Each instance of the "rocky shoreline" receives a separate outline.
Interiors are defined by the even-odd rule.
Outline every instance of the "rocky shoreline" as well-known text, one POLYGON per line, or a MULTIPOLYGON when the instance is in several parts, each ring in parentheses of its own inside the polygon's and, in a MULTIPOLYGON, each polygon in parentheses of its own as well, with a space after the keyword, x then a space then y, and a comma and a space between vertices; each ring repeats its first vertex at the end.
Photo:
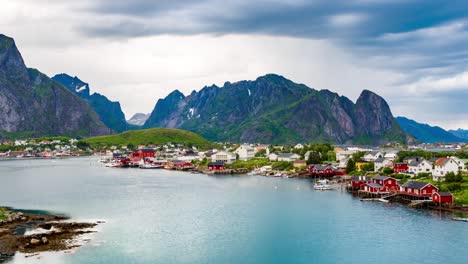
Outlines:
POLYGON ((104 222, 100 221, 91 223, 69 222, 70 218, 65 216, 34 213, 9 209, 10 210, 3 210, 3 220, 0 220, 0 264, 13 258, 16 253, 22 253, 34 256, 41 252, 52 251, 65 251, 82 246, 75 240, 82 235, 96 232, 93 228, 104 222))

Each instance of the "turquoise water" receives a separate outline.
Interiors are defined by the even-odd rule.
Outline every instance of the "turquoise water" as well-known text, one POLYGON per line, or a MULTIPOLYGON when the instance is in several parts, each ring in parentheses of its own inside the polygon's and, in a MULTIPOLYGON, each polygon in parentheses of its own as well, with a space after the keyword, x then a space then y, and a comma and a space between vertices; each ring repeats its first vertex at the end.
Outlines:
POLYGON ((91 241, 72 254, 53 255, 31 261, 17 255, 13 263, 98 263, 351 263, 446 263, 455 264, 468 263, 468 223, 451 221, 450 216, 439 212, 409 209, 398 205, 359 201, 345 192, 333 191, 322 192, 313 190, 309 180, 240 176, 217 177, 162 170, 117 169, 103 167, 92 158, 62 160, 16 160, 0 162, 0 204, 27 209, 42 209, 67 214, 76 219, 103 219, 107 221, 91 241))

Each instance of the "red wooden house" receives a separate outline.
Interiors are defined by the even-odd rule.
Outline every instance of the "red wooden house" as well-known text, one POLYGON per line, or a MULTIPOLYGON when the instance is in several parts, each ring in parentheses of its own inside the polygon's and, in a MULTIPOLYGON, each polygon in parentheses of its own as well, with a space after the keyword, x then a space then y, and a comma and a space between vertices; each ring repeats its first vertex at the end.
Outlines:
POLYGON ((409 168, 408 164, 404 163, 395 163, 393 166, 394 173, 398 174, 399 173, 404 173, 408 172, 409 168))
POLYGON ((178 161, 174 163, 174 167, 175 166, 177 170, 189 170, 194 168, 193 164, 187 161, 178 161))
POLYGON ((155 149, 145 148, 143 149, 134 150, 131 154, 131 157, 136 158, 154 158, 155 156, 155 149))
POLYGON ((367 183, 371 183, 372 182, 372 178, 368 176, 352 176, 351 179, 351 185, 352 189, 357 190, 355 189, 360 189, 361 186, 367 183))
POLYGON ((402 194, 420 198, 427 199, 431 199, 433 194, 434 193, 438 192, 438 188, 430 183, 414 181, 408 181, 408 182, 401 186, 400 185, 400 189, 399 193, 402 194))
POLYGON ((386 176, 377 176, 371 180, 373 181, 371 182, 379 184, 387 188, 387 190, 392 191, 398 191, 399 187, 397 180, 394 178, 386 176))
POLYGON ((449 204, 453 203, 453 196, 451 193, 447 192, 436 192, 432 194, 432 201, 436 203, 449 204))
POLYGON ((325 165, 317 164, 310 164, 308 167, 308 171, 309 171, 311 176, 334 176, 335 174, 335 168, 330 164, 325 165))
POLYGON ((387 193, 389 192, 387 187, 377 183, 372 182, 370 183, 366 183, 360 186, 361 190, 361 191, 378 194, 387 193))
POLYGON ((208 170, 211 171, 220 171, 225 170, 225 166, 224 162, 212 162, 208 163, 208 170))

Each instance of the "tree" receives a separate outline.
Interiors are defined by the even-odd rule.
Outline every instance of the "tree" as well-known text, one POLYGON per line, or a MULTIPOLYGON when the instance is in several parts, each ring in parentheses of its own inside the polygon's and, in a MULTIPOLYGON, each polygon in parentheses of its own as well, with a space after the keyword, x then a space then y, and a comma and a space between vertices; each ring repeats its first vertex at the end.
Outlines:
POLYGON ((136 147, 131 143, 130 143, 127 145, 127 149, 132 150, 136 147))
POLYGON ((84 150, 90 147, 89 143, 79 140, 81 141, 78 141, 76 145, 77 147, 78 148, 84 150))
POLYGON ((445 181, 448 183, 454 182, 456 181, 456 177, 455 173, 451 172, 448 172, 445 176, 445 181))
POLYGON ((321 163, 321 159, 320 156, 318 152, 312 151, 314 152, 311 152, 307 161, 307 164, 319 164, 321 163))
POLYGON ((346 169, 348 173, 350 173, 356 170, 356 168, 355 161, 353 159, 349 159, 347 163, 346 169))
POLYGON ((362 170, 365 171, 374 171, 374 163, 372 162, 368 162, 370 163, 367 163, 362 166, 362 170))
POLYGON ((389 175, 393 174, 394 171, 393 168, 389 167, 385 167, 383 170, 383 173, 387 175, 389 175))
POLYGON ((256 154, 255 152, 255 157, 264 157, 266 154, 266 149, 260 149, 256 154))

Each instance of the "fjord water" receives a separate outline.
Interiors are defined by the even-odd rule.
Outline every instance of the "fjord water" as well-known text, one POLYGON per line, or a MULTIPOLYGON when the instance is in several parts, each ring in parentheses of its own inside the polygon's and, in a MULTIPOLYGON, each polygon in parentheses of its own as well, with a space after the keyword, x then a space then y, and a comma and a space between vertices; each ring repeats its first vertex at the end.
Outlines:
POLYGON ((449 215, 438 212, 410 209, 400 205, 369 202, 362 202, 346 193, 338 191, 313 191, 310 180, 271 178, 256 176, 207 176, 174 171, 106 168, 97 163, 97 158, 79 158, 60 160, 18 160, 0 161, 0 204, 25 209, 45 209, 55 213, 64 213, 78 220, 103 219, 108 222, 99 227, 99 232, 93 236, 91 241, 72 254, 53 254, 44 256, 41 260, 19 256, 13 259, 13 263, 233 263, 450 263, 468 263, 468 223, 451 221, 449 215))

